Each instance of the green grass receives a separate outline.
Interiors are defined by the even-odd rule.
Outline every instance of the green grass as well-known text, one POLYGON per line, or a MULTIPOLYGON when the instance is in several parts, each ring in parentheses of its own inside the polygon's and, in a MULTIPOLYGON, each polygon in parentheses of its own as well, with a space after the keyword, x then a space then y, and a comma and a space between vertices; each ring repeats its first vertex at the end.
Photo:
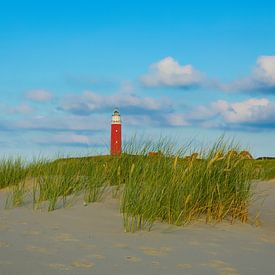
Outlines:
POLYGON ((219 142, 208 150, 203 152, 203 160, 192 159, 184 160, 178 154, 174 157, 167 157, 165 154, 151 159, 145 156, 132 163, 124 189, 122 200, 121 208, 124 218, 124 224, 126 231, 135 231, 141 229, 150 229, 155 221, 166 222, 170 224, 183 225, 199 218, 204 218, 207 222, 218 221, 228 218, 233 222, 236 220, 246 221, 248 217, 248 206, 252 198, 251 187, 251 180, 257 176, 254 171, 252 162, 242 158, 238 155, 227 153, 233 149, 219 142))
POLYGON ((0 189, 13 185, 15 185, 24 180, 26 177, 27 172, 24 164, 21 158, 19 157, 17 158, 4 158, 0 160, 0 189))
POLYGON ((21 206, 29 197, 35 209, 46 202, 49 211, 68 205, 68 201, 75 196, 82 196, 86 203, 100 201, 104 195, 105 189, 109 186, 113 191, 113 196, 120 200, 120 207, 123 218, 125 231, 150 230, 155 221, 178 225, 184 225, 198 219, 203 219, 207 222, 219 222, 226 219, 232 222, 239 220, 246 223, 248 216, 248 208, 253 196, 251 189, 251 183, 253 179, 269 179, 275 177, 275 160, 251 160, 245 159, 239 154, 240 149, 231 143, 220 140, 211 147, 199 150, 200 159, 196 159, 196 155, 186 158, 187 152, 192 152, 190 144, 178 150, 170 140, 162 139, 158 142, 143 142, 139 143, 133 140, 124 147, 124 153, 120 156, 101 156, 77 158, 60 158, 54 161, 40 159, 25 165, 21 159, 3 159, 0 163, 1 188, 10 186, 10 195, 7 202, 8 206, 21 206), (148 157, 149 151, 160 152, 157 156, 148 157))

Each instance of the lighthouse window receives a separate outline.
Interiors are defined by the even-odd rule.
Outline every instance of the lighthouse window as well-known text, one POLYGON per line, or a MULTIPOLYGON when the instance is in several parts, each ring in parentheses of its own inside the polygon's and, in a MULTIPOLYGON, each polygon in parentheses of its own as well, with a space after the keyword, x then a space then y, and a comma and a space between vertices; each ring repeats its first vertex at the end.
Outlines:
POLYGON ((115 142, 118 143, 118 141, 115 142))
POLYGON ((117 132, 118 132, 118 130, 114 131, 117 132))

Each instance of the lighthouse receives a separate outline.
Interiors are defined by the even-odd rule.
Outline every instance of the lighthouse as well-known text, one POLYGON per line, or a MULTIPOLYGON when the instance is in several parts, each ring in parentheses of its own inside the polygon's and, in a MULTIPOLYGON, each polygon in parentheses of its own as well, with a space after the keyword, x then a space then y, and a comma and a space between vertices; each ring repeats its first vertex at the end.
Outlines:
POLYGON ((112 115, 111 128, 111 149, 110 151, 111 155, 120 155, 122 151, 121 146, 122 146, 121 137, 121 118, 118 109, 115 109, 112 115))

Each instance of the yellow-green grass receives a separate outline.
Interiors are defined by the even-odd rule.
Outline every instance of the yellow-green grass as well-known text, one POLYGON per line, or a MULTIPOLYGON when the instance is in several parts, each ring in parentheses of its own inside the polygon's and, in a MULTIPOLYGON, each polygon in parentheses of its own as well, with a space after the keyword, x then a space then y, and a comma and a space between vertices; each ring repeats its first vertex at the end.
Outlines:
POLYGON ((251 185, 253 179, 263 178, 267 179, 275 175, 274 160, 248 160, 239 155, 240 149, 230 143, 225 143, 221 139, 211 147, 199 150, 199 159, 194 153, 192 157, 186 158, 187 151, 192 154, 190 145, 178 149, 168 140, 163 139, 156 143, 151 142, 139 143, 132 141, 125 146, 122 156, 100 156, 76 158, 60 158, 54 161, 40 159, 25 165, 21 159, 5 159, 0 162, 0 173, 1 179, 0 188, 11 186, 10 195, 6 205, 18 206, 31 197, 34 208, 47 201, 49 211, 56 209, 58 201, 61 201, 63 206, 67 206, 67 199, 73 196, 82 195, 86 203, 98 201, 102 198, 106 187, 111 186, 113 193, 120 201, 120 207, 126 231, 134 231, 144 229, 150 230, 154 222, 159 221, 179 225, 187 224, 199 218, 203 218, 207 222, 218 222, 228 218, 231 222, 238 220, 246 222, 248 218, 248 208, 253 196, 251 185), (151 157, 147 156, 150 151, 160 152, 156 155, 151 157))

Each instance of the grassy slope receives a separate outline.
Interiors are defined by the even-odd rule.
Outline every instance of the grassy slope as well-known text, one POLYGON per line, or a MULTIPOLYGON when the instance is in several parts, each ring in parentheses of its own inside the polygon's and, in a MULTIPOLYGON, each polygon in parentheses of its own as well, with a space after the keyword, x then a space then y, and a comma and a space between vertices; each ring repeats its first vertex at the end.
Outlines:
MULTIPOLYGON (((22 159, 4 159, 0 160, 0 189, 18 183, 28 175, 35 175, 38 170, 42 170, 47 167, 58 164, 61 164, 76 167, 80 165, 100 165, 107 164, 113 162, 113 158, 109 155, 101 155, 99 156, 84 157, 74 158, 61 158, 54 161, 53 162, 43 161, 32 163, 27 166, 23 163, 22 159)), ((275 159, 265 159, 261 160, 251 160, 255 169, 260 170, 260 178, 267 180, 275 178, 275 159)), ((143 157, 143 156, 132 155, 128 155, 127 158, 131 160, 130 163, 134 162, 143 157)), ((179 162, 184 163, 184 160, 179 158, 179 162)), ((130 168, 130 164, 128 166, 127 168, 130 168)))
MULTIPOLYGON (((103 155, 99 156, 84 157, 74 158, 61 158, 56 160, 52 162, 44 161, 43 160, 32 163, 27 166, 25 165, 23 160, 19 158, 17 159, 4 159, 0 160, 0 189, 11 185, 16 184, 29 175, 34 175, 45 168, 59 164, 66 166, 78 167, 79 165, 92 166, 96 165, 100 165, 112 163, 114 158, 108 155, 103 155)), ((265 159, 261 160, 251 160, 255 169, 260 170, 260 178, 267 180, 275 178, 275 159, 265 159)), ((137 161, 144 156, 131 155, 127 155, 127 158, 130 163, 137 161)), ((179 158, 178 162, 184 163, 185 161, 183 159, 179 158)), ((131 168, 129 163, 126 169, 131 168)))
POLYGON ((11 186, 10 205, 17 206, 23 203, 26 193, 31 192, 34 207, 44 201, 49 201, 49 211, 56 209, 57 200, 62 199, 65 207, 67 199, 72 195, 83 194, 86 202, 99 201, 106 187, 111 185, 116 187, 121 199, 121 212, 123 213, 125 230, 130 231, 151 227, 155 220, 159 220, 178 225, 188 223, 204 215, 207 221, 215 220, 220 221, 227 217, 233 221, 237 219, 245 222, 248 214, 247 209, 251 197, 250 186, 251 179, 270 179, 275 177, 275 160, 246 160, 238 155, 231 154, 230 150, 217 146, 204 156, 204 160, 188 159, 161 155, 149 157, 145 153, 137 155, 125 154, 119 157, 103 156, 58 159, 54 161, 39 160, 28 165, 17 159, 0 161, 0 188, 11 186), (26 186, 26 179, 33 179, 33 187, 26 186))

